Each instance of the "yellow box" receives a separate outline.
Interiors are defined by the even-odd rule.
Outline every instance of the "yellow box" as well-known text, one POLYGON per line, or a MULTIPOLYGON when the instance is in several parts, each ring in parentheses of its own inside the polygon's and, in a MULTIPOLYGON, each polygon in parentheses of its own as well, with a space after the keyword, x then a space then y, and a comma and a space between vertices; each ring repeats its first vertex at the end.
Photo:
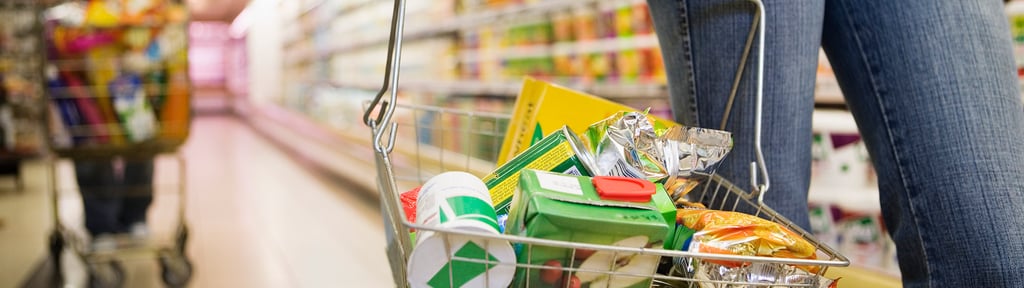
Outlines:
MULTIPOLYGON (((575 131, 585 131, 589 126, 618 112, 639 110, 609 100, 532 78, 526 76, 512 115, 497 162, 499 166, 528 148, 533 143, 566 125, 575 131)), ((655 121, 665 127, 670 127, 679 125, 671 121, 650 116, 655 121)))

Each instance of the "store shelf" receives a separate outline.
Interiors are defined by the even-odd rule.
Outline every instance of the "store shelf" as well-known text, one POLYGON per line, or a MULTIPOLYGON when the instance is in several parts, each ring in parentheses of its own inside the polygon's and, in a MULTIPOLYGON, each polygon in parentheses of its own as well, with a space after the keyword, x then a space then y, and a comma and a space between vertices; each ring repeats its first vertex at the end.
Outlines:
MULTIPOLYGON (((493 81, 471 80, 448 80, 434 81, 400 80, 399 89, 441 94, 460 95, 488 95, 495 96, 516 97, 519 93, 522 83, 518 81, 493 81)), ((663 99, 668 97, 667 91, 664 86, 651 84, 609 84, 597 83, 591 84, 563 85, 570 88, 586 92, 601 97, 615 100, 630 99, 663 99)), ((322 84, 338 88, 348 88, 370 90, 376 90, 380 88, 380 83, 331 82, 322 84)))
MULTIPOLYGON (((524 15, 548 12, 555 10, 566 9, 576 6, 592 4, 600 1, 596 0, 558 0, 514 5, 497 9, 487 10, 461 15, 449 20, 441 22, 436 25, 421 27, 412 27, 406 26, 403 39, 407 42, 470 29, 481 25, 524 15)), ((361 40, 340 43, 324 51, 289 60, 289 64, 305 62, 309 57, 324 58, 339 54, 385 44, 389 41, 389 34, 383 33, 375 37, 361 40)), ((298 40, 290 37, 285 43, 285 47, 298 40)), ((348 9, 341 9, 338 14, 342 14, 348 9)), ((302 36, 309 31, 303 31, 302 36)))
MULTIPOLYGON (((291 145, 296 150, 310 150, 308 151, 296 151, 317 162, 317 155, 332 155, 344 152, 342 156, 331 156, 351 159, 344 161, 325 161, 331 163, 318 163, 347 178, 352 179, 358 185, 372 191, 376 191, 376 171, 364 169, 364 167, 375 167, 369 128, 361 125, 344 129, 330 127, 290 109, 271 104, 256 108, 257 118, 265 119, 259 125, 269 127, 266 133, 273 133, 280 142, 302 142, 298 138, 314 141, 323 146, 311 147, 308 143, 291 145)), ((495 166, 493 162, 478 159, 459 152, 448 150, 425 144, 418 144, 414 141, 396 141, 393 153, 425 167, 437 167, 445 171, 452 170, 465 171, 482 177, 492 172, 495 166)), ((413 135, 404 135, 404 140, 413 135)))
MULTIPOLYGON (((568 43, 557 43, 549 45, 534 45, 509 47, 497 49, 489 54, 497 58, 506 59, 540 58, 545 56, 572 55, 599 53, 606 53, 610 52, 652 48, 658 46, 658 40, 656 35, 651 34, 620 38, 610 38, 588 41, 583 41, 568 43)), ((459 60, 464 63, 469 63, 478 62, 484 60, 479 50, 464 50, 459 53, 459 60)))
MULTIPOLYGON (((327 12, 326 15, 331 16, 315 20, 312 26, 300 27, 301 23, 300 19, 308 14, 311 10, 304 10, 293 18, 285 21, 285 23, 291 23, 288 29, 291 29, 290 33, 286 33, 283 41, 285 48, 299 42, 305 36, 309 35, 319 27, 328 25, 338 17, 348 14, 378 2, 370 1, 365 1, 346 6, 338 7, 336 11, 327 12)), ((319 1, 314 9, 321 6, 328 1, 319 1)))

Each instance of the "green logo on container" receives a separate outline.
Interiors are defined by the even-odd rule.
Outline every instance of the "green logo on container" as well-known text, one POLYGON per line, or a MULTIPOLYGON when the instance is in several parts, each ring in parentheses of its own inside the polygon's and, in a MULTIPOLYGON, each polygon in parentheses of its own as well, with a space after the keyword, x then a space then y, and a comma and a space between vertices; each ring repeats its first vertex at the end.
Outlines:
MULTIPOLYGON (((427 283, 430 287, 439 287, 443 288, 452 287, 461 287, 470 281, 496 265, 488 263, 487 264, 453 260, 446 265, 430 279, 427 283)), ((473 241, 469 241, 458 250, 453 256, 466 259, 478 259, 486 261, 498 261, 494 255, 488 253, 473 241)))
POLYGON ((442 207, 442 212, 440 216, 440 222, 445 223, 454 218, 460 219, 471 220, 481 222, 492 227, 497 231, 501 231, 497 223, 496 215, 492 206, 481 199, 475 197, 465 196, 457 196, 446 199, 447 207, 442 207))

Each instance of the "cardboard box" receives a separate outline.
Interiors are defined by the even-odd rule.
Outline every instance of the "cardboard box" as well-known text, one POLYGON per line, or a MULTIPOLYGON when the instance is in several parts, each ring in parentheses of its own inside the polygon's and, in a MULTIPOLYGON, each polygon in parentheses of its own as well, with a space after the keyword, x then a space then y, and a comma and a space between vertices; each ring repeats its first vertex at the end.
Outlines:
MULTIPOLYGON (((526 170, 521 173, 519 189, 516 194, 507 226, 506 234, 573 242, 634 247, 661 248, 669 229, 663 216, 649 198, 644 202, 615 201, 602 199, 592 183, 592 178, 532 170, 526 170)), ((535 245, 531 247, 516 245, 517 261, 537 265, 571 267, 593 271, 612 271, 641 275, 654 273, 661 258, 655 255, 639 255, 606 251, 588 251, 535 245)), ((539 269, 519 268, 512 287, 561 287, 566 281, 578 281, 585 287, 650 287, 651 278, 582 271, 573 273, 539 269)))
POLYGON ((591 176, 596 164, 583 144, 572 130, 566 127, 562 127, 541 140, 522 153, 500 167, 483 179, 489 190, 498 218, 499 225, 504 229, 504 225, 512 199, 513 195, 520 180, 520 172, 526 169, 535 169, 545 171, 551 171, 576 175, 591 176))
MULTIPOLYGON (((528 77, 526 77, 519 95, 496 163, 500 165, 524 151, 541 138, 565 126, 577 131, 584 131, 592 124, 621 111, 639 111, 633 108, 598 97, 528 77)), ((671 121, 652 117, 653 120, 668 127, 679 125, 671 121)))

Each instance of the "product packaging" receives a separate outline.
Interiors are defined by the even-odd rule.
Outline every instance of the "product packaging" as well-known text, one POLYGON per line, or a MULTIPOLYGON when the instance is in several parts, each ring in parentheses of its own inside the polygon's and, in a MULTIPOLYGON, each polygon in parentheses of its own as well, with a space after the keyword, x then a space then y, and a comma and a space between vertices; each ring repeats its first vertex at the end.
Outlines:
POLYGON ((816 248, 798 234, 777 223, 766 220, 756 216, 738 212, 684 208, 677 211, 677 222, 696 231, 691 242, 689 251, 752 256, 763 256, 806 259, 815 259, 816 248))
MULTIPOLYGON (((426 230, 418 230, 416 237, 416 244, 409 258, 408 267, 408 280, 411 287, 507 287, 514 276, 516 256, 509 241, 456 235, 426 230), (465 259, 476 261, 486 261, 486 263, 469 262, 465 259)), ((484 183, 471 174, 463 172, 446 172, 433 177, 420 189, 416 207, 416 223, 431 227, 446 228, 486 234, 500 234, 488 191, 484 183)))
POLYGON ((687 269, 685 276, 700 280, 699 287, 704 288, 716 288, 720 287, 739 288, 773 287, 803 287, 834 288, 838 286, 838 281, 808 272, 789 265, 774 263, 753 263, 742 266, 730 266, 707 262, 692 261, 687 267, 678 270, 687 269), (747 284, 726 284, 730 282, 747 284))
MULTIPOLYGON (((542 137, 566 126, 576 131, 583 131, 594 123, 621 111, 637 111, 637 110, 608 100, 528 77, 524 81, 520 94, 517 99, 510 123, 504 139, 497 163, 501 165, 524 151, 542 137)), ((679 125, 667 120, 652 118, 655 122, 666 127, 679 125)))
POLYGON ((562 127, 545 137, 495 170, 483 179, 490 191, 491 198, 498 215, 499 223, 504 227, 504 220, 507 216, 513 195, 519 182, 521 172, 525 169, 535 169, 545 171, 551 171, 576 175, 592 176, 595 165, 592 157, 573 131, 567 127, 562 127))
POLYGON ((146 94, 141 86, 142 82, 138 76, 129 74, 123 74, 109 83, 110 94, 114 99, 114 107, 120 119, 125 133, 130 141, 135 142, 140 142, 155 137, 158 128, 156 117, 146 98, 146 94))
MULTIPOLYGON (((598 177, 594 178, 531 170, 524 170, 520 177, 519 190, 516 194, 506 234, 579 243, 587 243, 639 248, 662 248, 669 227, 651 198, 656 192, 654 185, 647 180, 618 177, 598 177)), ((519 263, 548 266, 558 269, 539 269, 521 268, 516 271, 516 280, 512 287, 560 287, 564 286, 583 287, 650 287, 652 278, 636 275, 653 275, 659 263, 660 256, 600 250, 572 249, 538 245, 521 245, 516 245, 519 263), (561 267, 570 267, 582 270, 576 272, 562 271, 561 267)))
POLYGON ((664 158, 670 173, 665 181, 666 189, 673 198, 679 200, 699 184, 706 182, 731 150, 733 143, 730 132, 704 128, 677 126, 671 128, 662 136, 666 153, 664 158))
POLYGON ((680 200, 686 194, 709 177, 732 148, 731 133, 725 131, 681 126, 677 125, 667 128, 659 122, 651 122, 645 112, 620 112, 588 127, 582 136, 597 162, 597 175, 606 176, 620 176, 645 179, 655 182, 663 182, 673 200, 680 200))
POLYGON ((676 162, 664 159, 666 153, 665 148, 653 124, 649 121, 645 113, 635 112, 620 112, 590 126, 582 135, 587 147, 594 153, 597 164, 597 175, 630 177, 658 182, 665 180, 668 176, 672 167, 666 167, 665 164, 672 164, 676 162))

